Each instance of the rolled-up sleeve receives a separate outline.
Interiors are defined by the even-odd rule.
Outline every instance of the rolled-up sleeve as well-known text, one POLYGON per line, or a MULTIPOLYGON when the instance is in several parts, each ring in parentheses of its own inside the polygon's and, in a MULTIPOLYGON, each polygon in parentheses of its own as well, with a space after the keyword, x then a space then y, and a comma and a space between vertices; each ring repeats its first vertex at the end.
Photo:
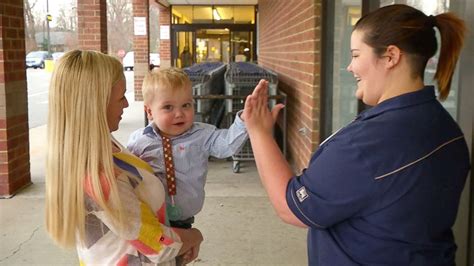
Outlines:
POLYGON ((374 181, 365 161, 364 156, 352 145, 334 141, 323 147, 314 155, 308 168, 304 170, 302 174, 291 179, 288 184, 286 193, 286 197, 288 205, 294 214, 304 223, 310 227, 319 228, 325 228, 331 226, 357 214, 361 210, 370 203, 373 196, 374 186, 374 181))

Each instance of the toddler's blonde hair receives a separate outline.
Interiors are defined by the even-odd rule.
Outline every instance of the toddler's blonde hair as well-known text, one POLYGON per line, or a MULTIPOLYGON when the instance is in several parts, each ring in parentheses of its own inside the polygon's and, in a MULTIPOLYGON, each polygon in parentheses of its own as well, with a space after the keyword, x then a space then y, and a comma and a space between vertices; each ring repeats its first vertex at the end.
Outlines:
POLYGON ((191 86, 191 82, 187 74, 182 70, 178 68, 170 67, 172 68, 167 68, 151 71, 146 74, 143 82, 142 89, 144 104, 151 104, 159 91, 164 90, 170 89, 172 90, 190 88, 191 86))

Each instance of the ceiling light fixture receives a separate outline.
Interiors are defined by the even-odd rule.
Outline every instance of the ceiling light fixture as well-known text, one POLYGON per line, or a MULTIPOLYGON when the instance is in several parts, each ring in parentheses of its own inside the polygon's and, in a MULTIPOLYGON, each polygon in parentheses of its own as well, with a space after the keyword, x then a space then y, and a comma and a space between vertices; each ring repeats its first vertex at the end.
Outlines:
POLYGON ((221 20, 221 18, 216 8, 213 8, 213 15, 215 20, 221 20))

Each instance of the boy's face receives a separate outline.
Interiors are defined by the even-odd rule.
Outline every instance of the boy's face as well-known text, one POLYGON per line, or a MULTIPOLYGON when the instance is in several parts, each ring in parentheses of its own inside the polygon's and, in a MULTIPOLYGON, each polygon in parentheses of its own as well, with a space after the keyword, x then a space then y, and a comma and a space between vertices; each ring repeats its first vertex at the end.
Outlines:
POLYGON ((151 104, 145 104, 145 110, 149 118, 152 119, 160 131, 160 134, 167 137, 172 137, 180 135, 192 127, 194 119, 194 106, 192 92, 190 86, 187 86, 183 88, 171 88, 163 89, 157 92, 151 104))

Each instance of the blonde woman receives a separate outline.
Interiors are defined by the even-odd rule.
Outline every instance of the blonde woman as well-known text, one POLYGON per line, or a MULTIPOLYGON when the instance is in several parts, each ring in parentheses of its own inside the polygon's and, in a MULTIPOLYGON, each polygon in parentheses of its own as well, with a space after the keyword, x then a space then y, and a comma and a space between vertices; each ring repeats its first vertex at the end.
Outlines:
POLYGON ((175 256, 186 254, 186 263, 198 256, 189 252, 203 240, 199 230, 193 228, 188 230, 167 227, 165 193, 161 183, 147 164, 131 154, 113 138, 110 132, 117 130, 123 111, 128 105, 125 95, 125 82, 121 63, 113 57, 96 52, 75 50, 67 53, 60 59, 53 74, 50 87, 48 127, 48 147, 46 181, 46 222, 47 230, 56 243, 63 247, 76 246, 81 265, 145 265, 175 265, 175 256))

